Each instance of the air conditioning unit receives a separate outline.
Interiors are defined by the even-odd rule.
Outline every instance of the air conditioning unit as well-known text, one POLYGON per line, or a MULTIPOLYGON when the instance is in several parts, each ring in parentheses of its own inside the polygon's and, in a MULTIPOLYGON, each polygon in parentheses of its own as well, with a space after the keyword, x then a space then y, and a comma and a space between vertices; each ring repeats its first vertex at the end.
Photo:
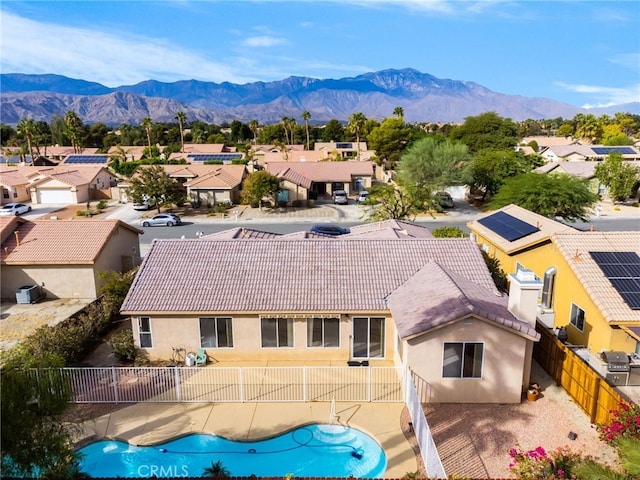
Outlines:
POLYGON ((537 309, 537 318, 542 324, 548 328, 553 328, 555 321, 555 311, 549 308, 545 308, 538 306, 537 309))
POLYGON ((45 296, 40 285, 30 285, 28 286, 22 286, 16 289, 16 303, 21 304, 29 304, 37 302, 45 296))

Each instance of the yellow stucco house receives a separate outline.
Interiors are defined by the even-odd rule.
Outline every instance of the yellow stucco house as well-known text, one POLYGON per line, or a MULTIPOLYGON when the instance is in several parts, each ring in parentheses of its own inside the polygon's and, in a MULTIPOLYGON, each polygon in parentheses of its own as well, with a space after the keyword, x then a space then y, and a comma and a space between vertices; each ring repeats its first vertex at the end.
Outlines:
POLYGON ((540 338, 535 329, 535 309, 541 282, 524 270, 512 279, 512 293, 508 298, 495 287, 478 247, 469 239, 434 239, 426 228, 394 221, 384 225, 366 225, 338 238, 302 232, 296 235, 278 235, 238 228, 198 239, 155 240, 120 310, 131 318, 135 344, 151 358, 170 358, 173 347, 183 345, 189 350, 205 349, 211 363, 226 365, 281 366, 343 366, 349 365, 409 367, 424 387, 422 401, 472 403, 519 403, 529 380, 533 343, 540 338))
POLYGON ((566 327, 570 344, 586 346, 593 353, 604 351, 623 351, 629 353, 640 353, 640 232, 582 232, 511 204, 468 223, 474 240, 490 255, 498 259, 505 273, 512 273, 524 268, 533 271, 544 283, 538 303, 537 320, 549 328, 566 327))

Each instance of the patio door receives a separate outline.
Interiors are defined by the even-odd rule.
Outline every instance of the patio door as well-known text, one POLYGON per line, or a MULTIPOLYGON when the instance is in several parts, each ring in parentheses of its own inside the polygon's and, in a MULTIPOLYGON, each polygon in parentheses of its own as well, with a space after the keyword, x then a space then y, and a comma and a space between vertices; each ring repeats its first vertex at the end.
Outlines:
POLYGON ((385 319, 381 317, 353 317, 353 324, 352 349, 352 357, 355 359, 384 358, 384 335, 385 319))

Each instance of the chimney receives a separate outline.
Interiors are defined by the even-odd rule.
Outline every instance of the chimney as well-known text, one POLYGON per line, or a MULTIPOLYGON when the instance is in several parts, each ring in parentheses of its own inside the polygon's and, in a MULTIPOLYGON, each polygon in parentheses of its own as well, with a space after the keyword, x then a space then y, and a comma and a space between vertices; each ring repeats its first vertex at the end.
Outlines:
POLYGON ((14 233, 16 240, 16 245, 19 246, 20 246, 20 238, 19 233, 18 231, 14 231, 14 233))
POLYGON ((508 310, 519 319, 526 322, 535 328, 538 298, 543 285, 541 280, 530 270, 524 269, 520 269, 514 274, 509 274, 510 280, 508 310))
MULTIPOLYGON (((535 328, 536 324, 537 304, 538 297, 543 285, 540 279, 530 270, 524 269, 520 269, 514 274, 509 274, 510 280, 510 284, 508 304, 508 309, 516 318, 527 323, 535 328)), ((527 388, 531 380, 532 357, 533 351, 533 342, 526 342, 524 355, 522 385, 523 392, 527 388)))

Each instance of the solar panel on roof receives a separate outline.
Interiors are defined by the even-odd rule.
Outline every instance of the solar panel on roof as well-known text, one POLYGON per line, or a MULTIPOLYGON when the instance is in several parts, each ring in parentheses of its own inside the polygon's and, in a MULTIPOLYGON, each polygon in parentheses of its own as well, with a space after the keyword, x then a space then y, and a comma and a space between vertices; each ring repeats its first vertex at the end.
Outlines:
POLYGON ((191 154, 187 155, 187 159, 194 161, 202 162, 209 161, 223 161, 227 160, 239 159, 243 157, 243 155, 238 153, 218 153, 216 154, 191 154))
POLYGON ((352 143, 336 143, 336 148, 341 149, 348 149, 352 148, 352 143))
POLYGON ((631 309, 640 310, 640 256, 635 252, 589 252, 592 258, 596 263, 612 285, 631 309))
POLYGON ((539 231, 539 228, 512 216, 504 212, 498 212, 478 220, 478 222, 503 238, 508 241, 514 241, 539 231))
POLYGON ((70 155, 65 159, 64 163, 67 164, 71 163, 94 164, 103 164, 108 162, 108 157, 105 155, 70 155))
POLYGON ((626 146, 609 146, 607 147, 592 147, 592 151, 598 155, 607 155, 613 152, 623 154, 628 154, 632 155, 636 153, 634 149, 630 147, 626 146))

